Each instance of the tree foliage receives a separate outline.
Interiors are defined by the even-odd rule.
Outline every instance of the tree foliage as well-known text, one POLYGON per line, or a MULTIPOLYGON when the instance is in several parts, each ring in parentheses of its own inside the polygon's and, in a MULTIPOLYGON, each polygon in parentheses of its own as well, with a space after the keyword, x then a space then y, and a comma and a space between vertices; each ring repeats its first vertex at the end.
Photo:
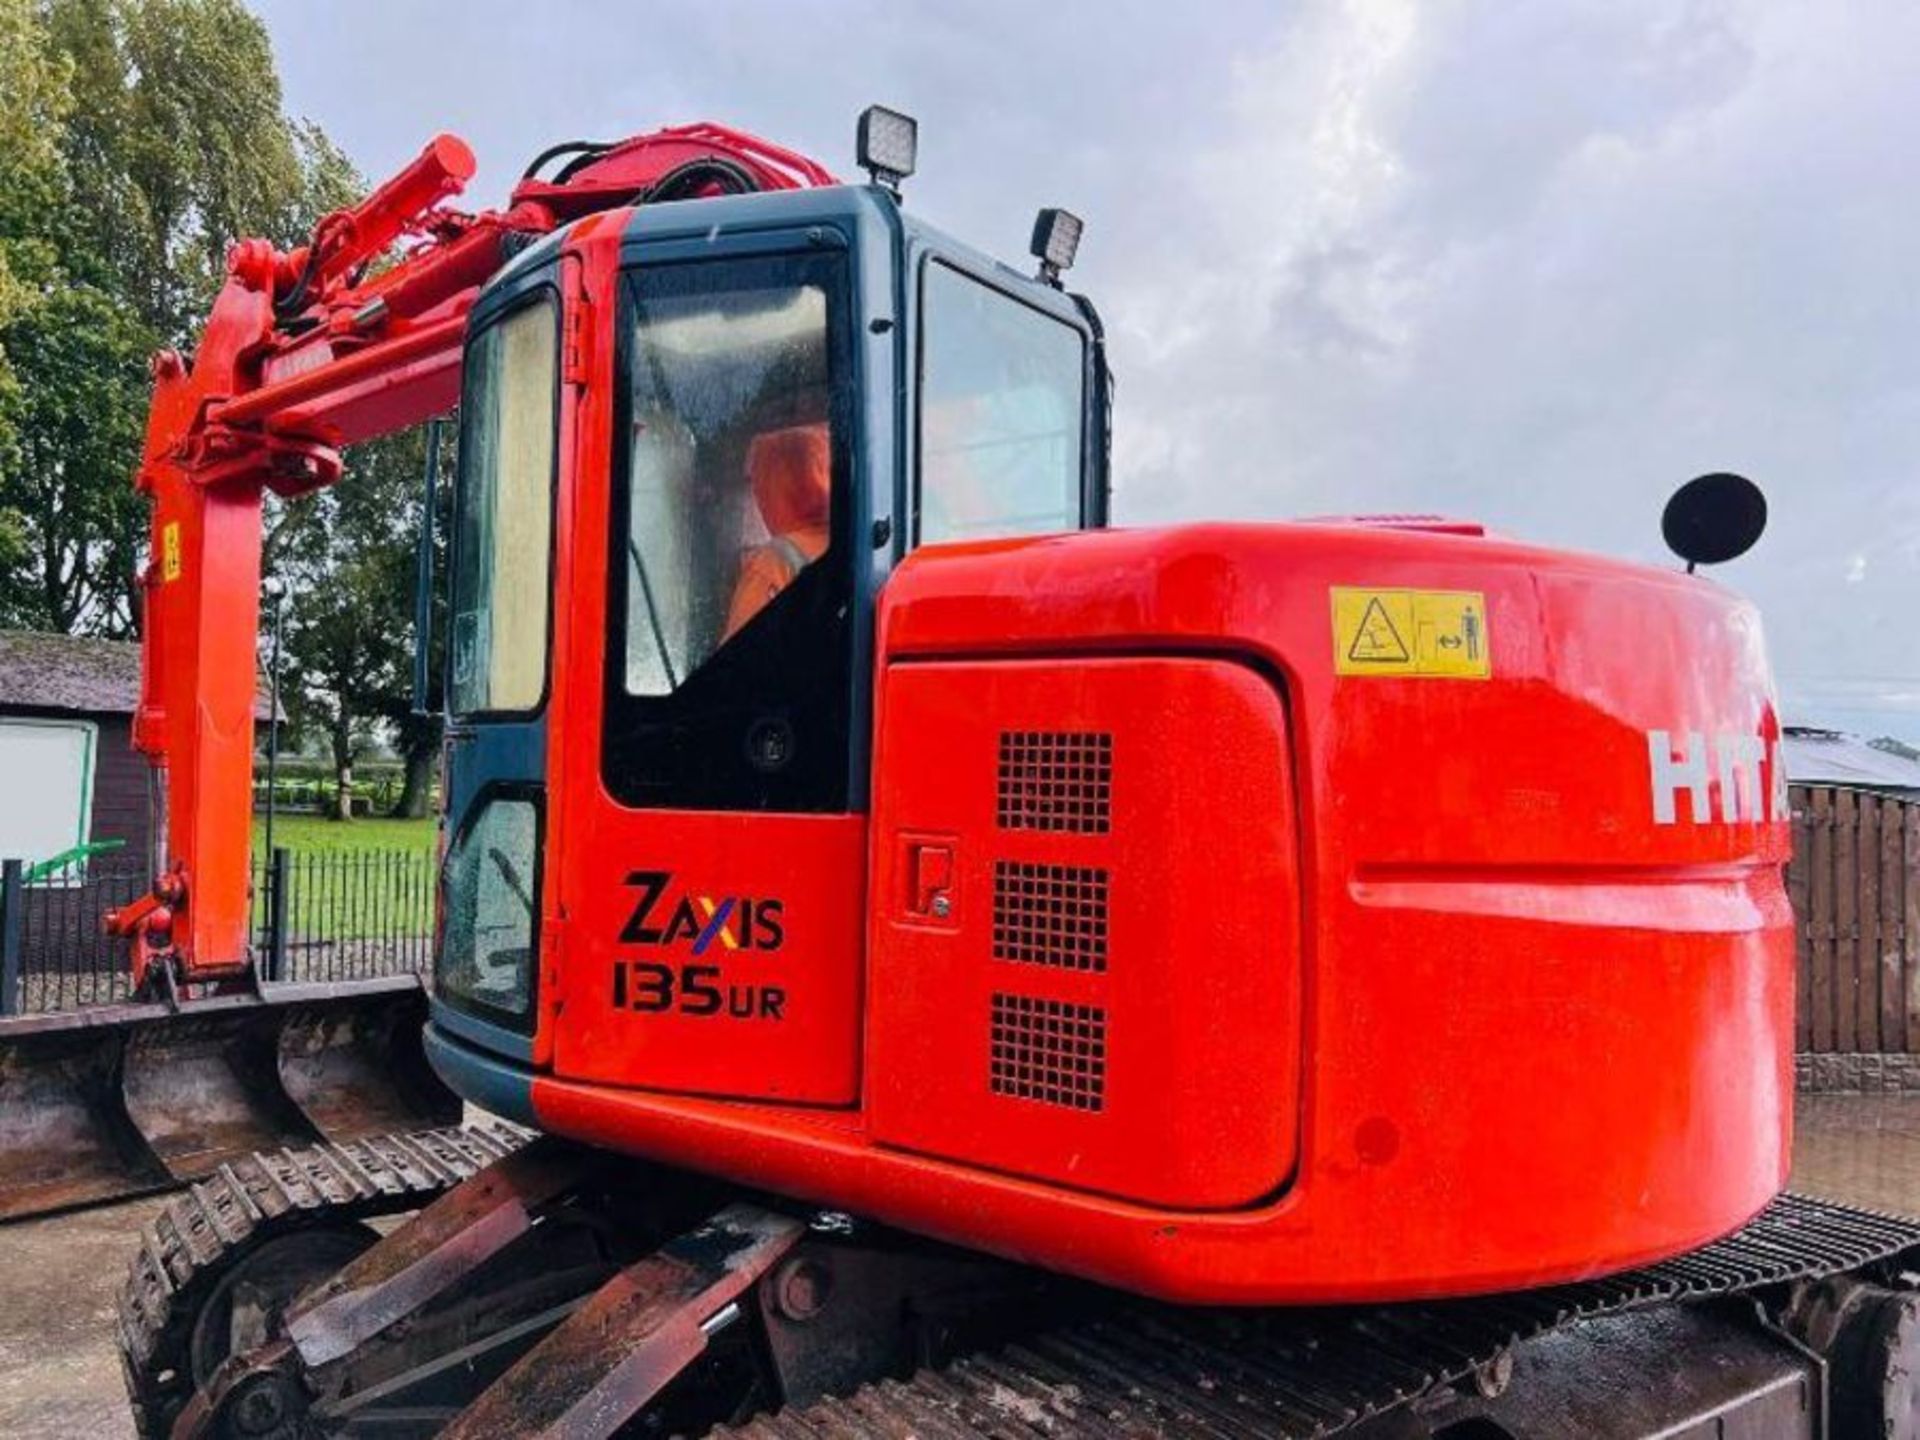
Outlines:
MULTIPOLYGON (((9 341, 11 328, 32 312, 36 297, 52 271, 53 249, 43 237, 43 216, 57 200, 61 170, 56 138, 71 107, 68 66, 50 48, 32 0, 0 0, 0 474, 18 463, 17 444, 24 393, 9 341)), ((21 517, 0 503, 0 571, 10 571, 25 558, 28 539, 21 517)))
MULTIPOLYGON (((133 489, 150 389, 147 358, 163 346, 191 350, 236 238, 260 235, 284 247, 304 241, 318 216, 356 201, 366 188, 350 162, 315 125, 286 117, 266 30, 237 0, 0 0, 0 626, 126 637, 138 629, 133 576, 146 548, 146 506, 133 489)), ((287 507, 270 500, 266 571, 287 583, 284 704, 297 725, 327 744, 344 778, 377 727, 396 740, 409 763, 404 808, 420 809, 440 725, 411 715, 412 598, 424 439, 418 431, 356 448, 339 488, 287 507)))
MULTIPOLYGON (((323 740, 336 768, 338 805, 346 806, 354 764, 380 731, 392 739, 408 766, 396 814, 424 815, 427 783, 440 743, 438 665, 432 666, 431 715, 417 718, 412 711, 417 544, 425 521, 423 475, 428 450, 425 426, 354 447, 346 453, 343 479, 329 490, 275 508, 266 557, 267 572, 286 584, 282 686, 289 717, 298 732, 323 740)), ((442 573, 453 437, 449 426, 440 448, 438 494, 442 511, 432 530, 439 548, 434 570, 442 573)), ((444 635, 445 623, 435 620, 434 634, 444 635)))
POLYGON ((0 625, 114 635, 134 633, 133 568, 144 546, 144 509, 131 490, 148 397, 147 357, 162 346, 187 346, 223 275, 227 247, 243 234, 289 243, 359 187, 350 166, 317 128, 286 118, 266 31, 236 0, 0 0, 0 625))

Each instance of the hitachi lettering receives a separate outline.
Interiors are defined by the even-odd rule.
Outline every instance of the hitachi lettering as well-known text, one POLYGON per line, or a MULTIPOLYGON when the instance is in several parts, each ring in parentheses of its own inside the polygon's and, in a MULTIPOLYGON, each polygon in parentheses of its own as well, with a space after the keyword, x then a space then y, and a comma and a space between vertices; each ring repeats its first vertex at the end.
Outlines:
POLYGON ((1681 798, 1684 794, 1688 816, 1693 824, 1758 822, 1784 820, 1789 816, 1787 783, 1779 745, 1749 733, 1724 732, 1713 735, 1711 745, 1702 731, 1647 730, 1653 819, 1659 824, 1678 824, 1681 798))

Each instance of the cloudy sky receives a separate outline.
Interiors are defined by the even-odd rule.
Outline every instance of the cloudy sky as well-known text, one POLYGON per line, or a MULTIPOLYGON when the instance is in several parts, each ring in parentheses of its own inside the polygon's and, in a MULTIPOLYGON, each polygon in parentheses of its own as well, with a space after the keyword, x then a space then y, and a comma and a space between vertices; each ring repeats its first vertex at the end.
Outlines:
POLYGON ((1707 469, 1747 472, 1768 490, 1773 524, 1755 552, 1720 573, 1764 607, 1788 719, 1920 739, 1920 316, 1919 84, 1920 7, 1889 0, 1481 0, 1243 0, 1230 4, 710 0, 686 4, 256 0, 274 35, 291 109, 320 122, 372 177, 387 174, 440 128, 464 134, 482 157, 473 202, 496 202, 535 152, 562 138, 611 138, 686 119, 720 119, 794 145, 848 174, 853 116, 875 99, 921 118, 921 161, 908 200, 939 224, 1017 260, 1037 205, 1066 204, 1089 222, 1076 279, 1107 315, 1117 373, 1116 512, 1123 522, 1385 510, 1449 511, 1528 538, 1664 563, 1657 516, 1675 484, 1707 469))

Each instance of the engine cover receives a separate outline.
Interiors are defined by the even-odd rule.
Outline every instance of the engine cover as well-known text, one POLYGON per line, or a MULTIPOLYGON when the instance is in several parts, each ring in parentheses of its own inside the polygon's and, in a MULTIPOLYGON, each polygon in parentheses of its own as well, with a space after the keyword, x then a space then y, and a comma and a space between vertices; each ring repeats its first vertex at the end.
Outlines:
POLYGON ((875 1142, 1075 1189, 1190 1211, 1245 1207, 1281 1190, 1298 1156, 1301 982, 1297 835, 1282 695, 1257 669, 1225 658, 1156 656, 942 661, 901 666, 889 676, 871 925, 868 1018, 869 1093, 875 1142))
MULTIPOLYGON (((1212 1303, 1325 1302, 1467 1294, 1585 1278, 1682 1252, 1738 1228, 1780 1188, 1789 1162, 1793 966, 1778 722, 1755 612, 1710 581, 1444 529, 1311 524, 1117 531, 920 551, 900 565, 880 598, 871 815, 866 819, 865 950, 836 941, 808 964, 850 967, 830 991, 843 1007, 852 1103, 802 1107, 531 1074, 531 1110, 547 1129, 733 1176, 970 1245, 1172 1299, 1212 1303)), ((597 977, 617 953, 614 920, 565 938, 563 969, 597 977)), ((594 821, 594 854, 613 889, 632 849, 612 821, 594 821)), ((714 1025, 715 1064, 759 1065, 749 1029, 714 1025)), ((750 892, 755 817, 736 818, 729 865, 750 892)), ((435 1047, 455 1079, 492 1064, 443 1034, 435 1047)), ((562 979, 563 1006, 592 1015, 602 983, 562 979)), ((785 929, 804 938, 808 906, 789 899, 785 929)))

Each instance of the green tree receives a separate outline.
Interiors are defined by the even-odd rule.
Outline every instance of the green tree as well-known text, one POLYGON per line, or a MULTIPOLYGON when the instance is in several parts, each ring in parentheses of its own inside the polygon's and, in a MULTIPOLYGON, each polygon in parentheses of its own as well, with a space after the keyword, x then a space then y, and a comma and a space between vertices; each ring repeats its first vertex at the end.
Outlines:
MULTIPOLYGON (((304 240, 318 217, 365 193, 355 168, 316 126, 287 118, 265 27, 236 0, 0 0, 0 625, 113 635, 136 633, 135 569, 146 548, 147 509, 132 487, 149 396, 147 357, 162 346, 191 350, 236 238, 258 234, 286 247, 304 240)), ((410 714, 412 595, 422 437, 414 434, 359 447, 339 490, 285 507, 270 502, 267 568, 289 582, 286 703, 293 717, 328 740, 346 805, 354 760, 379 729, 395 738, 409 763, 402 807, 422 811, 439 737, 439 722, 410 714)))
POLYGON ((387 604, 391 614, 406 616, 407 669, 389 684, 381 711, 404 766, 403 786, 390 813, 396 818, 424 819, 430 811, 431 789, 444 738, 443 667, 449 623, 446 600, 453 489, 458 430, 455 416, 444 418, 437 455, 435 512, 431 517, 431 572, 434 582, 429 613, 428 678, 425 713, 415 713, 412 660, 417 639, 415 620, 418 571, 418 526, 428 522, 421 485, 426 456, 425 429, 414 469, 415 487, 410 499, 411 519, 416 528, 408 554, 390 549, 387 562, 389 581, 387 604))
POLYGON ((19 421, 3 484, 7 507, 17 515, 24 549, 0 598, 0 621, 12 626, 75 633, 128 634, 132 628, 132 582, 145 539, 145 503, 132 487, 130 457, 138 455, 144 419, 148 332, 110 295, 89 284, 70 284, 50 290, 8 328, 5 343, 23 381, 15 412, 19 421))
POLYGON ((225 254, 233 239, 253 234, 290 244, 304 236, 314 219, 311 174, 335 153, 314 128, 286 118, 266 27, 235 0, 46 0, 47 27, 54 44, 72 66, 75 104, 62 145, 75 182, 69 225, 87 262, 110 270, 114 285, 165 344, 187 344, 225 274, 225 254))
POLYGON ((359 188, 350 165, 316 128, 286 118, 264 26, 233 0, 0 0, 0 327, 0 585, 0 624, 116 635, 137 631, 133 568, 145 545, 145 509, 131 492, 148 397, 146 358, 162 345, 190 348, 199 322, 224 275, 224 255, 233 238, 255 234, 289 244, 359 188))
MULTIPOLYGON (((52 270, 53 250, 44 235, 47 213, 58 203, 63 167, 56 139, 71 107, 68 66, 52 51, 32 0, 0 0, 0 474, 19 463, 16 445, 25 394, 11 352, 10 331, 30 317, 52 270)), ((17 509, 0 502, 0 574, 25 561, 29 539, 24 519, 17 509)))
MULTIPOLYGON (((426 456, 426 430, 421 427, 350 449, 341 481, 329 490, 275 508, 267 550, 267 568, 287 585, 282 686, 290 719, 301 733, 323 739, 335 769, 335 816, 349 819, 354 767, 370 745, 382 735, 392 739, 406 765, 406 777, 394 814, 424 816, 431 775, 442 737, 439 717, 412 714, 416 553, 424 517, 422 477, 426 456)), ((450 433, 441 447, 440 495, 446 498, 452 446, 450 433)), ((433 705, 437 711, 438 667, 434 667, 433 705)), ((435 523, 435 537, 445 536, 445 523, 435 523)))

